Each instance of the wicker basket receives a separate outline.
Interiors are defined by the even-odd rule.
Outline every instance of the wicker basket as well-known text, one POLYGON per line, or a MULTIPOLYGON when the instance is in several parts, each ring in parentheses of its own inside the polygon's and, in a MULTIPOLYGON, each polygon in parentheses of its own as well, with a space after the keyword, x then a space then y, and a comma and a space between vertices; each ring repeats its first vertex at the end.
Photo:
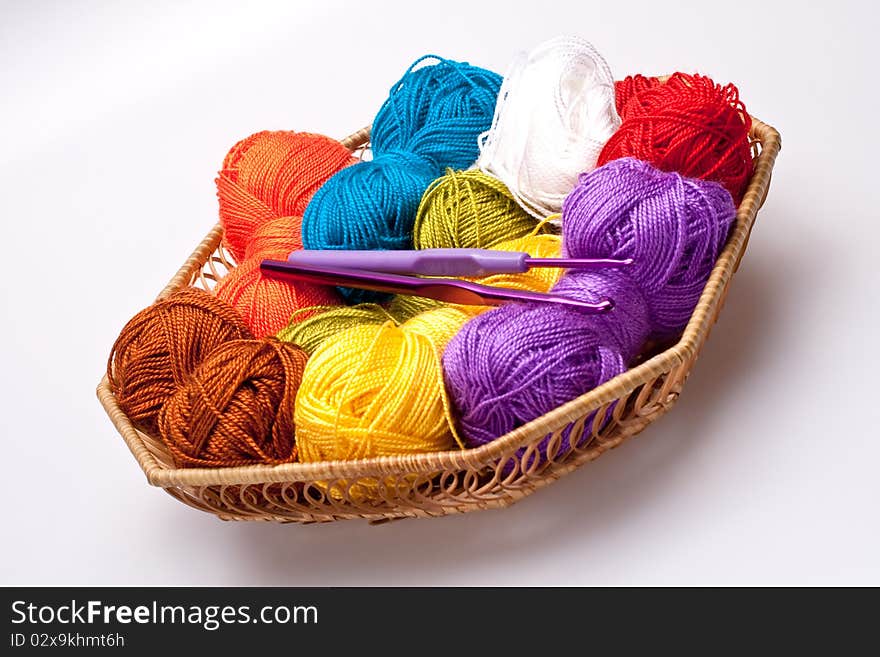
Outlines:
MULTIPOLYGON (((477 449, 321 463, 297 463, 275 466, 259 465, 214 469, 177 469, 160 439, 137 430, 120 408, 105 377, 96 389, 99 399, 150 482, 192 507, 216 514, 223 520, 262 520, 307 523, 361 518, 376 522, 408 517, 428 517, 508 506, 625 441, 668 411, 675 403, 725 300, 729 285, 743 255, 756 215, 768 192, 772 168, 781 145, 779 132, 755 119, 751 133, 755 170, 740 208, 731 238, 720 256, 687 327, 677 343, 645 353, 640 363, 625 373, 496 440, 477 449), (581 447, 561 454, 561 437, 570 427, 572 443, 581 447), (539 443, 550 433, 546 460, 535 458, 539 443), (365 497, 359 484, 367 484, 372 493, 365 497), (602 423, 610 407, 611 421, 602 423)), ((234 264, 221 245, 222 227, 213 228, 157 298, 162 298, 189 284, 211 290, 234 264)), ((369 145, 368 127, 342 141, 351 151, 362 154, 369 145)))

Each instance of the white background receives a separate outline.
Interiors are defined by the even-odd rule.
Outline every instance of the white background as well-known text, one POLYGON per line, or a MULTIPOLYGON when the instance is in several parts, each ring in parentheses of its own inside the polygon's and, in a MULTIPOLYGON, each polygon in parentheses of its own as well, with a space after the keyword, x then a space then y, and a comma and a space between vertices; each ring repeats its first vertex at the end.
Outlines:
POLYGON ((878 211, 876 37, 874 3, 664 2, 333 2, 306 3, 0 2, 0 237, 2 296, 0 395, 3 537, 0 547, 0 584, 243 584, 266 585, 460 584, 880 584, 880 439, 876 376, 878 211), (307 527, 219 522, 151 488, 93 396, 112 342, 126 320, 150 301, 217 218, 213 178, 229 146, 261 128, 308 130, 341 137, 368 123, 392 84, 412 60, 428 51, 503 71, 514 53, 562 32, 577 32, 595 43, 617 75, 695 70, 738 83, 749 111, 781 129, 784 145, 771 190, 721 319, 676 408, 637 439, 507 510, 373 527, 359 521, 307 527))

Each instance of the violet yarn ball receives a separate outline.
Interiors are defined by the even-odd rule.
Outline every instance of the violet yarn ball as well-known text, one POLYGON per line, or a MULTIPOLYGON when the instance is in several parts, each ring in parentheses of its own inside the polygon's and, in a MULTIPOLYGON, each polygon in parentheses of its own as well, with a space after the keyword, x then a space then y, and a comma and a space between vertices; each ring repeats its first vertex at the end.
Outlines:
POLYGON ((551 288, 552 293, 592 303, 610 300, 614 305, 610 312, 595 314, 586 314, 581 311, 575 311, 584 316, 578 323, 590 325, 590 330, 598 336, 606 346, 616 347, 627 365, 639 354, 651 331, 650 319, 647 304, 636 281, 626 273, 626 269, 606 269, 602 270, 570 270, 551 288))
MULTIPOLYGON (((458 413, 458 421, 464 441, 470 448, 483 445, 575 398, 626 370, 626 363, 619 348, 608 345, 601 326, 594 320, 597 316, 566 306, 550 304, 508 304, 487 312, 467 322, 446 347, 443 359, 444 374, 448 392, 458 413)), ((539 457, 545 459, 549 436, 539 445, 539 457)), ((559 450, 563 453, 571 448, 567 433, 559 450)), ((508 472, 513 467, 509 462, 505 468, 508 472)))
POLYGON ((662 172, 646 162, 630 158, 623 158, 581 175, 578 184, 565 200, 562 213, 563 252, 570 257, 595 258, 632 258, 634 263, 625 270, 637 283, 648 305, 653 339, 664 339, 676 336, 684 329, 696 305, 711 271, 725 243, 736 215, 736 208, 728 191, 718 183, 685 177, 673 172, 662 172))
MULTIPOLYGON (((570 257, 632 259, 632 265, 617 268, 566 272, 551 292, 592 303, 608 299, 614 304, 611 311, 597 314, 558 304, 509 304, 469 320, 447 346, 443 360, 447 389, 459 415, 459 426, 468 447, 483 445, 581 395, 625 371, 649 337, 668 339, 685 328, 736 217, 732 197, 721 185, 664 172, 638 160, 622 158, 582 176, 562 207, 563 251, 570 257)), ((537 459, 548 459, 549 436, 539 444, 537 459)), ((572 449, 569 433, 563 434, 561 453, 572 449)))

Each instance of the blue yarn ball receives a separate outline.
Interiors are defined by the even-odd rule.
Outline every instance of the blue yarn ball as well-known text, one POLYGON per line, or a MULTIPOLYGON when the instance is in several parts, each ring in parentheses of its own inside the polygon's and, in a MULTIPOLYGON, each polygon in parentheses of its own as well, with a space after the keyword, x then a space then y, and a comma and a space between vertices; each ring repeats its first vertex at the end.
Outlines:
POLYGON ((479 155, 478 136, 490 128, 502 80, 501 76, 489 70, 431 56, 425 56, 416 61, 395 85, 374 119, 371 137, 373 154, 379 157, 388 150, 405 150, 421 156, 433 163, 440 174, 447 168, 464 169, 472 165, 479 155), (436 58, 436 64, 418 67, 423 61, 436 58))
MULTIPOLYGON (((499 74, 467 64, 428 56, 417 60, 392 88, 390 94, 374 119, 371 138, 373 159, 353 165, 335 174, 318 190, 305 210, 302 225, 303 246, 307 249, 407 249, 413 247, 412 232, 419 203, 426 188, 449 167, 463 170, 473 164, 479 153, 478 136, 490 128, 501 81, 499 74), (436 60, 432 64, 420 66, 426 59, 436 60)), ((340 288, 341 293, 350 302, 377 300, 383 296, 370 292, 340 288)))
MULTIPOLYGON (((367 249, 398 250, 412 248, 413 223, 422 193, 436 177, 434 169, 422 159, 412 154, 397 152, 341 170, 333 177, 338 179, 334 185, 326 184, 317 191, 307 208, 302 224, 302 241, 306 248, 335 249, 367 249)), ((339 292, 348 303, 378 302, 391 297, 366 290, 339 287, 339 292)))

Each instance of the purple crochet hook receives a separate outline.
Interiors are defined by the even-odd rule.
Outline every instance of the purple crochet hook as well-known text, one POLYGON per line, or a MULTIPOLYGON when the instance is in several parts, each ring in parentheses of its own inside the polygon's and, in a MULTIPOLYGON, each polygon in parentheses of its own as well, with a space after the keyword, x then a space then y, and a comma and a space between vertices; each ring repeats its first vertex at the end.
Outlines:
POLYGON ((335 268, 341 266, 346 269, 414 275, 479 277, 494 274, 522 273, 533 267, 553 267, 586 269, 628 266, 632 260, 568 258, 532 258, 528 253, 469 248, 437 248, 435 249, 390 251, 378 250, 301 250, 292 252, 288 258, 289 263, 302 267, 335 268))
POLYGON ((544 293, 504 288, 498 288, 451 278, 423 278, 392 273, 371 271, 334 266, 302 265, 287 261, 263 260, 260 266, 262 272, 268 277, 291 281, 301 281, 319 284, 361 288, 381 292, 421 296, 449 303, 468 305, 488 305, 495 306, 512 301, 545 302, 561 304, 576 307, 587 312, 598 313, 609 311, 614 307, 610 300, 594 303, 585 302, 550 293, 544 293))

